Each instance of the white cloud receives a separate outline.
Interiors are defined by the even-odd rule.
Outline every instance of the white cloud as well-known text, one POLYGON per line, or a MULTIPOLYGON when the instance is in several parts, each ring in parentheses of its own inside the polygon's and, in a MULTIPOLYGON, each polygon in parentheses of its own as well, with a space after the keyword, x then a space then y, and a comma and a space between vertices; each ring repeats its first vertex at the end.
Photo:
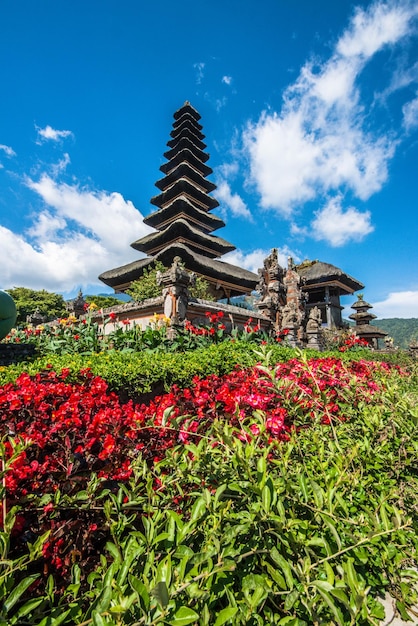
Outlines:
POLYGON ((74 135, 70 130, 59 130, 53 129, 49 124, 45 128, 41 128, 37 127, 37 131, 41 141, 48 141, 48 140, 56 142, 60 140, 74 135))
POLYGON ((405 129, 408 131, 412 130, 418 127, 418 93, 417 97, 413 100, 409 102, 404 105, 402 110, 403 114, 403 121, 405 129))
POLYGON ((130 201, 126 201, 121 194, 90 190, 57 182, 45 174, 37 182, 27 179, 27 184, 45 203, 46 207, 34 215, 32 226, 23 234, 17 234, 0 226, 0 248, 3 253, 1 287, 25 286, 36 289, 42 288, 62 292, 69 292, 81 286, 102 285, 97 276, 104 271, 124 264, 142 256, 129 246, 132 241, 149 233, 151 229, 143 224, 143 217, 130 201))
POLYGON ((353 207, 350 207, 344 210, 341 205, 341 197, 338 197, 330 199, 326 205, 315 213, 315 219, 311 222, 312 236, 318 240, 324 240, 334 247, 342 246, 350 241, 361 241, 368 234, 375 230, 371 223, 371 215, 369 211, 361 212, 353 207))
POLYGON ((197 84, 201 84, 204 77, 205 62, 200 62, 198 63, 193 64, 193 67, 196 71, 196 82, 197 84))
MULTIPOLYGON (((397 43, 410 32, 413 17, 418 11, 412 4, 403 6, 394 2, 384 4, 376 2, 366 10, 358 9, 348 27, 341 37, 329 59, 324 63, 309 62, 303 67, 296 82, 285 90, 281 112, 263 112, 257 123, 249 124, 243 136, 244 148, 249 156, 251 178, 261 197, 261 207, 273 209, 288 219, 304 203, 331 192, 349 189, 360 199, 365 200, 381 189, 388 177, 388 164, 396 149, 397 141, 391 133, 379 134, 371 132, 366 119, 367 112, 361 102, 357 82, 367 62, 385 46, 397 43)), ((353 215, 350 208, 346 215, 353 215)))
POLYGON ((411 18, 418 13, 417 7, 412 4, 403 6, 399 3, 391 2, 386 3, 376 2, 367 11, 357 7, 355 14, 349 27, 339 41, 337 47, 338 53, 347 58, 360 57, 370 58, 385 45, 396 43, 409 32, 411 18))
POLYGON ((54 164, 51 168, 53 175, 54 178, 57 178, 60 173, 64 172, 67 167, 71 162, 70 157, 68 153, 64 153, 63 158, 58 161, 58 163, 54 164))
POLYGON ((62 183, 58 183, 44 173, 38 182, 28 179, 27 184, 30 188, 40 195, 46 204, 54 209, 58 216, 74 222, 100 241, 111 253, 126 249, 132 241, 132 236, 136 238, 153 231, 143 224, 143 216, 135 208, 131 201, 125 201, 120 193, 114 192, 109 194, 103 191, 97 192, 62 183))
POLYGON ((16 154, 14 150, 10 147, 6 145, 2 144, 0 144, 0 150, 4 152, 8 157, 12 157, 17 155, 16 154))
POLYGON ((231 85, 232 81, 232 77, 230 76, 226 76, 226 75, 222 77, 222 83, 226 84, 227 85, 231 85))
POLYGON ((235 193, 232 193, 230 186, 224 179, 217 185, 216 196, 219 202, 227 207, 231 212, 234 217, 241 217, 250 221, 254 221, 250 211, 245 203, 239 195, 235 193))
POLYGON ((418 318, 418 291, 408 290, 410 291, 391 292, 385 300, 373 304, 372 312, 379 318, 391 318, 395 317, 402 318, 418 318))

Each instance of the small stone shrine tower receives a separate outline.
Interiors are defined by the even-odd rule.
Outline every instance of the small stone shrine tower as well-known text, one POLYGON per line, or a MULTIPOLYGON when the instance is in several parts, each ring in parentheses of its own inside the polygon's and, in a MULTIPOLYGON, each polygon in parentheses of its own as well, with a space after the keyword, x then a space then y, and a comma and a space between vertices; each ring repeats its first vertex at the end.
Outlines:
POLYGON ((355 321, 356 325, 354 329, 355 333, 358 337, 367 341, 369 345, 375 349, 378 349, 378 339, 384 339, 387 335, 387 333, 376 326, 369 325, 373 319, 376 319, 376 315, 369 312, 369 309, 373 308, 371 304, 367 303, 363 298, 363 294, 359 294, 358 299, 351 307, 356 311, 348 317, 355 321))

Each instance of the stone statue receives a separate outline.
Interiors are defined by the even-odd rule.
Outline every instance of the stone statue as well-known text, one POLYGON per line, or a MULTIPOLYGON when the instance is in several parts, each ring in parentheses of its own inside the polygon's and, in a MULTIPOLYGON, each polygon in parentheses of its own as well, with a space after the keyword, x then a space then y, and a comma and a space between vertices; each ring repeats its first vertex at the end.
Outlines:
POLYGON ((181 258, 176 256, 171 267, 165 272, 157 272, 156 280, 158 285, 163 285, 164 311, 164 315, 171 320, 172 324, 179 324, 183 323, 186 317, 187 309, 190 296, 189 291, 189 287, 194 285, 196 280, 195 274, 190 274, 182 267, 181 258))
POLYGON ((298 321, 297 311, 294 302, 289 302, 283 307, 282 312, 282 319, 281 323, 282 329, 288 329, 293 328, 297 325, 298 321))
POLYGON ((318 332, 322 325, 322 319, 321 312, 319 308, 315 306, 310 310, 306 328, 307 332, 318 332))
POLYGON ((306 326, 306 330, 307 346, 312 349, 323 350, 322 318, 321 312, 319 308, 315 306, 316 307, 311 308, 306 326))
POLYGON ((15 303, 12 297, 7 292, 0 290, 0 340, 4 338, 10 331, 14 326, 16 322, 17 316, 17 311, 15 303))

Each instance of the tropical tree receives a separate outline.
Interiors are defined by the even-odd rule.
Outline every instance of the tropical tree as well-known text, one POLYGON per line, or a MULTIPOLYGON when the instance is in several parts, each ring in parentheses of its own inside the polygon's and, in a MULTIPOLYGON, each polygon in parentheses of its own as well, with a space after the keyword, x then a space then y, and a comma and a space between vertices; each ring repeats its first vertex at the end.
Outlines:
POLYGON ((99 295, 88 295, 83 298, 89 304, 94 304, 98 309, 112 307, 118 305, 122 303, 119 299, 111 295, 107 296, 99 295))
POLYGON ((44 290, 35 290, 24 287, 14 287, 14 288, 6 290, 12 297, 16 305, 17 313, 17 323, 25 323, 27 316, 33 314, 36 310, 49 319, 64 316, 66 312, 65 302, 62 295, 44 290))
MULTIPOLYGON (((156 261, 153 267, 149 268, 144 268, 142 278, 132 282, 131 287, 127 291, 134 301, 142 302, 144 300, 160 296, 162 292, 162 287, 157 284, 157 273, 167 271, 167 268, 160 261, 156 261)), ((189 290, 193 297, 212 301, 214 299, 210 292, 209 282, 198 275, 194 286, 189 290)))

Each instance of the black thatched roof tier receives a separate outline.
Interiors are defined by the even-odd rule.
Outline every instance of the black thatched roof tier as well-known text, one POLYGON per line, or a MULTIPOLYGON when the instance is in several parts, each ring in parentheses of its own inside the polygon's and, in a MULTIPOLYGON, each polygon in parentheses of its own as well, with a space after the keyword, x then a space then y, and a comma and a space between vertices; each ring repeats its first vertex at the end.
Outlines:
POLYGON ((175 138, 167 142, 167 146, 173 149, 175 149, 182 139, 188 139, 198 150, 204 151, 208 146, 202 141, 199 138, 193 131, 190 127, 185 126, 182 130, 181 134, 175 138))
POLYGON ((183 115, 188 114, 193 117, 196 121, 200 121, 201 117, 197 110, 191 105, 189 101, 185 101, 185 102, 182 107, 181 107, 175 112, 173 116, 175 120, 179 120, 183 115))
POLYGON ((196 184, 202 191, 208 193, 216 189, 216 185, 207 179, 197 170, 188 163, 186 162, 182 162, 168 174, 154 184, 160 189, 164 190, 175 183, 179 179, 183 178, 190 181, 192 184, 196 184))
POLYGON ((102 273, 98 278, 116 291, 125 291, 133 281, 139 279, 143 274, 144 269, 152 267, 157 259, 167 267, 170 267, 176 255, 181 258, 188 270, 202 276, 213 284, 224 287, 229 293, 230 297, 250 293, 255 290, 259 279, 257 274, 220 260, 212 259, 194 252, 183 244, 173 244, 152 257, 147 257, 120 267, 102 273))
POLYGON ((369 320, 375 319, 378 317, 377 316, 373 314, 366 311, 358 311, 358 312, 351 314, 347 317, 358 322, 358 324, 365 323, 369 320))
POLYGON ((170 160, 177 155, 178 152, 184 149, 188 149, 195 155, 197 159, 201 160, 202 162, 206 162, 209 158, 209 154, 199 149, 192 140, 188 137, 182 137, 178 142, 176 146, 170 150, 165 152, 163 156, 167 159, 170 160))
POLYGON ((296 267, 296 271, 305 281, 305 287, 323 286, 327 284, 333 284, 337 283, 340 289, 341 295, 347 295, 364 288, 363 284, 354 278, 347 274, 337 267, 331 264, 319 261, 314 261, 309 264, 302 264, 296 267))
POLYGON ((130 284, 134 281, 139 279, 143 274, 143 270, 154 263, 154 259, 147 257, 132 262, 128 264, 106 271, 99 275, 99 279, 107 285, 114 289, 116 291, 124 291, 129 288, 130 284))
POLYGON ((359 324, 354 327, 354 330, 357 335, 362 338, 369 339, 375 338, 378 339, 382 339, 388 335, 387 332, 374 325, 366 324, 359 324))
POLYGON ((224 221, 215 214, 199 208, 193 204, 184 196, 180 196, 171 203, 164 207, 152 213, 143 219, 144 223, 159 230, 163 229, 176 219, 188 219, 189 222, 197 226, 203 231, 207 233, 211 232, 225 226, 224 221))
POLYGON ((201 191, 194 185, 184 178, 180 178, 169 188, 160 194, 151 198, 151 203, 160 208, 175 200, 177 197, 184 196, 201 208, 208 210, 215 208, 219 205, 218 201, 214 198, 201 191))
POLYGON ((154 255, 167 246, 174 242, 184 243, 193 250, 207 257, 214 258, 235 250, 234 246, 222 238, 209 235, 194 227, 185 219, 177 219, 170 223, 167 227, 162 230, 150 234, 131 244, 133 248, 150 255, 154 255))
POLYGON ((185 148, 181 150, 169 161, 160 166, 160 171, 167 175, 181 163, 186 162, 197 170, 200 171, 203 176, 206 177, 213 173, 213 170, 201 160, 195 156, 195 154, 188 149, 185 148))
POLYGON ((213 283, 225 286, 230 292, 230 297, 246 293, 250 293, 255 290, 259 279, 258 275, 254 273, 223 261, 216 259, 211 259, 198 253, 193 252, 185 245, 176 243, 166 248, 154 257, 159 260, 166 266, 170 266, 176 256, 180 257, 188 270, 202 276, 213 283))
POLYGON ((190 119, 184 119, 180 125, 172 130, 170 134, 172 138, 168 144, 166 144, 173 148, 172 144, 181 137, 184 136, 193 135, 199 143, 204 141, 205 136, 197 127, 195 123, 190 119))
POLYGON ((200 133, 202 135, 198 137, 203 140, 206 137, 201 132, 203 128, 202 125, 197 122, 189 115, 185 114, 178 120, 173 123, 173 129, 170 134, 171 137, 176 137, 183 128, 189 127, 193 128, 193 129, 196 134, 200 133))

